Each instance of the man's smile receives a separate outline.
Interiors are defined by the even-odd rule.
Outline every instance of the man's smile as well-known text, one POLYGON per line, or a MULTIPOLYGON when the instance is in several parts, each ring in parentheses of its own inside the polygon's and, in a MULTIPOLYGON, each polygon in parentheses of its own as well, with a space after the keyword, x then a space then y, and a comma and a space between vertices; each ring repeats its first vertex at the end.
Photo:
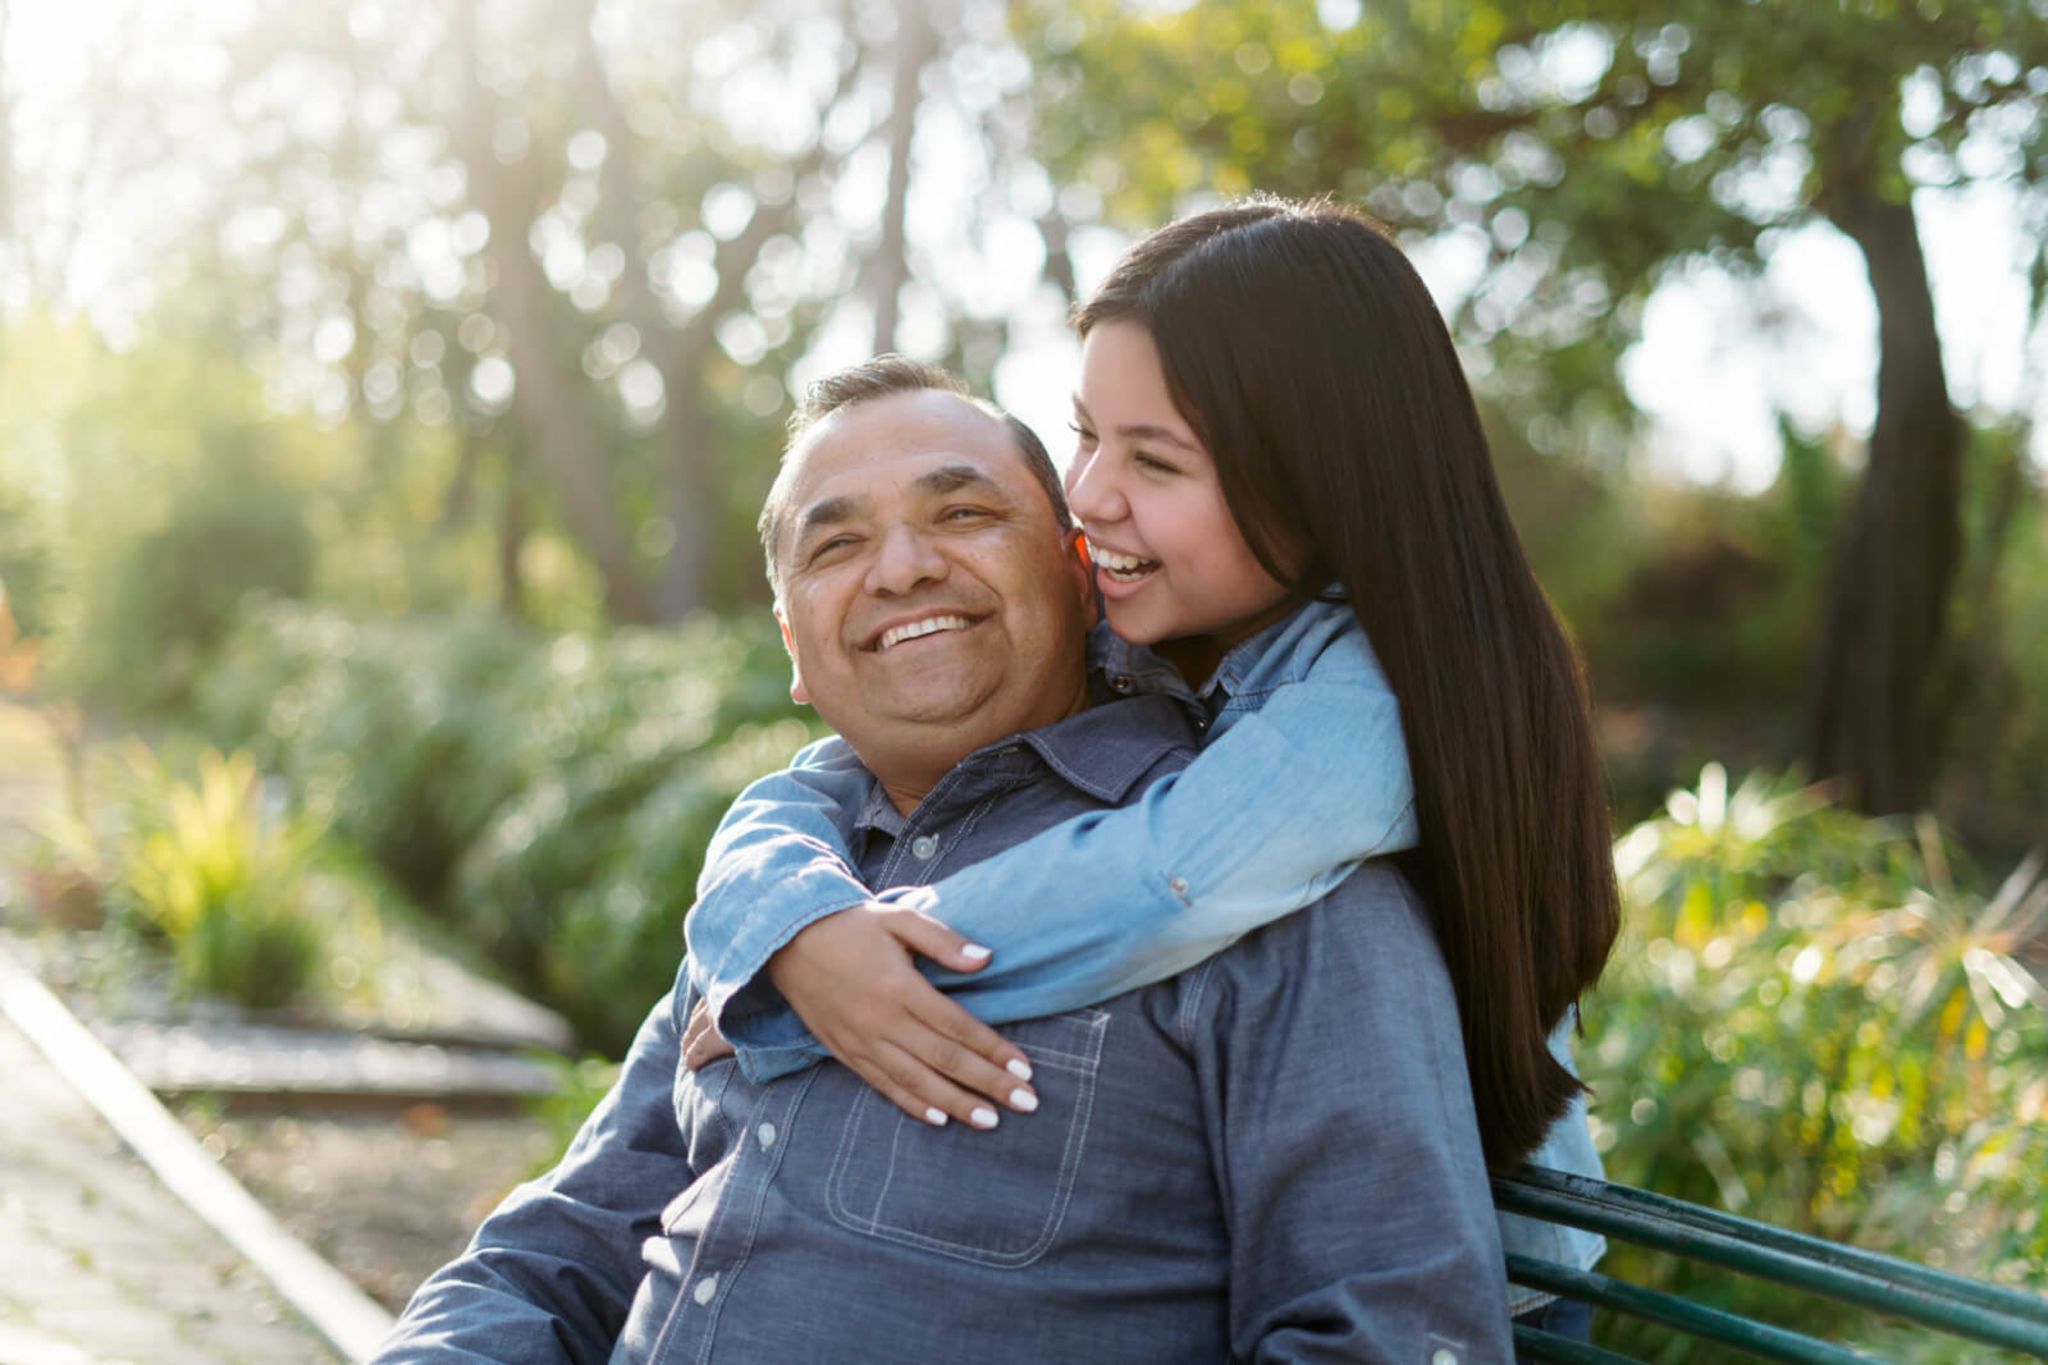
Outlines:
POLYGON ((985 616, 972 617, 958 612, 930 612, 886 625, 880 631, 872 635, 862 648, 869 652, 886 652, 901 644, 934 635, 966 630, 984 620, 985 616))

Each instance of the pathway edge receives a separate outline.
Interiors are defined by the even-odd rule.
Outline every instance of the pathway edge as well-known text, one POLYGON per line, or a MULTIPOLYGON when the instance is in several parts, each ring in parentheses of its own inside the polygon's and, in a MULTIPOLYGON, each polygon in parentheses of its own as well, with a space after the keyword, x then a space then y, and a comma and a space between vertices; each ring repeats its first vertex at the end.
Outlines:
POLYGON ((282 1225, 209 1155, 152 1093, 29 971, 0 945, 0 1012, 18 1027, 175 1196, 240 1252, 322 1336, 351 1361, 366 1361, 395 1325, 392 1315, 282 1225))

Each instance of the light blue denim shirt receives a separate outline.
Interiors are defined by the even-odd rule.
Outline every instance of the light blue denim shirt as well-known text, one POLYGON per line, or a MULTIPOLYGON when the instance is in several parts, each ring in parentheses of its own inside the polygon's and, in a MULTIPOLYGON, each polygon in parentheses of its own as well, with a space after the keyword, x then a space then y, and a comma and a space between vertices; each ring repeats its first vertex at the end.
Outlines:
MULTIPOLYGON (((1504 1362, 1510 1355, 1504 1274, 1450 984, 1421 904, 1389 862, 1362 868, 1314 906, 1255 932, 1181 976, 1080 1009, 1002 1027, 1034 1059, 1040 1107, 983 1132, 911 1121, 836 1062, 758 1085, 725 1060, 693 1073, 679 1069, 679 1034, 695 996, 682 987, 648 1019, 612 1092, 556 1170, 519 1190, 483 1224, 467 1253, 422 1286, 378 1362, 619 1362, 623 1364, 938 1361, 999 1365, 1073 1361, 1504 1362)), ((870 787, 849 834, 858 869, 881 885, 939 877, 1071 817, 1123 804, 1193 756, 1190 720, 1173 702, 1151 696, 1106 706, 971 754, 906 818, 870 787)))
MULTIPOLYGON (((849 833, 868 791, 866 774, 836 738, 805 749, 792 768, 754 783, 735 804, 711 842, 695 908, 686 922, 691 982, 707 1001, 749 1078, 764 1081, 805 1067, 827 1055, 766 980, 766 961, 802 928, 830 913, 876 898, 915 905, 995 951, 990 964, 972 976, 927 969, 932 978, 981 1019, 1001 1023, 1079 1008, 1173 976, 1256 929, 1317 900, 1364 859, 1413 848, 1417 837, 1412 784, 1396 699, 1348 603, 1332 590, 1233 648, 1197 692, 1157 656, 1099 627, 1091 641, 1093 662, 1112 694, 1158 693, 1182 700, 1205 732, 1201 755, 1127 806, 1070 821, 924 886, 870 888, 849 866, 849 833)), ((1599 1235, 1502 1214, 1502 1239, 1511 1251, 1584 1268, 1596 1263, 1606 1248, 1599 1235)), ((1530 1162, 1571 1173, 1601 1176, 1582 1098, 1576 1098, 1530 1162)), ((1574 1012, 1549 1039, 1553 1053, 1571 1072, 1574 1012)), ((1517 1312, 1550 1297, 1517 1289, 1517 1312)))

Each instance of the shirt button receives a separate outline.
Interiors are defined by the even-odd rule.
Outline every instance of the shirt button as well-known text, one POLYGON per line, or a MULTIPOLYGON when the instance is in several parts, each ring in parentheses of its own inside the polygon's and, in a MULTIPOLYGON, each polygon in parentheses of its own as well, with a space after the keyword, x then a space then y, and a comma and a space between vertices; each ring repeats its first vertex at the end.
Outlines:
POLYGON ((934 857, 937 851, 938 845, 937 839, 929 835, 923 835, 914 839, 911 846, 911 850, 914 856, 921 861, 927 861, 934 857))
POLYGON ((1127 693, 1131 691, 1133 686, 1133 680, 1129 675, 1118 674, 1111 678, 1110 683, 1113 690, 1119 693, 1127 693))
POLYGON ((1430 1365, 1459 1365, 1459 1357, 1455 1352, 1447 1348, 1438 1348, 1430 1358, 1430 1365))
POLYGON ((715 1296, 717 1291, 717 1277, 714 1273, 700 1279, 693 1292, 693 1297, 699 1305, 708 1305, 715 1296))
POLYGON ((757 1127, 757 1139, 760 1145, 764 1150, 772 1147, 777 1139, 777 1131, 772 1123, 764 1122, 757 1127))
POLYGON ((1178 897, 1185 897, 1188 893, 1189 885, 1185 878, 1175 876, 1170 879, 1168 884, 1171 891, 1178 897))

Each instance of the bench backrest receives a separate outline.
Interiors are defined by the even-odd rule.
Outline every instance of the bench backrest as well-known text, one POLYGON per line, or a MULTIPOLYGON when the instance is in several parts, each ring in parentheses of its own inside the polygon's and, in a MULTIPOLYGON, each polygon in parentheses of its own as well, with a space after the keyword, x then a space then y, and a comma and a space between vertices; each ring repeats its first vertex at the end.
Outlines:
MULTIPOLYGON (((1953 1336, 2048 1359, 2048 1300, 1624 1186, 1532 1167, 1493 1181, 1496 1205, 1505 1211, 1585 1229, 1646 1248, 1768 1280, 1953 1336)), ((1868 1362, 1874 1358, 1835 1344, 1608 1276, 1531 1258, 1510 1255, 1507 1278, 1519 1285, 1577 1299, 1769 1360, 1792 1362, 1868 1362)), ((1531 1361, 1626 1363, 1630 1357, 1517 1325, 1516 1349, 1531 1361)))

